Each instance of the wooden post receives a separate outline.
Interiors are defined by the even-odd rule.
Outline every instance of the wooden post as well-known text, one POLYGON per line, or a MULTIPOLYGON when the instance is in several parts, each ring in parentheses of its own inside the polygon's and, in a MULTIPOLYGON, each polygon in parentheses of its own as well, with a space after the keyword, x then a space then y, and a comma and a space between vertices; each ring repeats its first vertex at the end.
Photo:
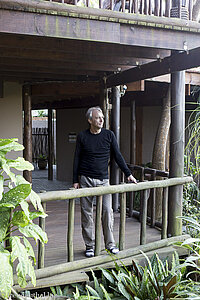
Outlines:
POLYGON ((73 261, 74 257, 73 244, 74 224, 75 205, 75 199, 71 199, 69 200, 68 209, 68 225, 67 240, 68 258, 68 262, 69 262, 73 261))
MULTIPOLYGON (((45 251, 45 245, 43 244, 39 241, 38 244, 38 269, 44 268, 45 251)), ((41 218, 40 216, 39 221, 39 225, 44 232, 45 230, 45 218, 41 218)), ((43 205, 44 212, 46 212, 46 204, 45 202, 41 205, 43 205)))
POLYGON ((52 131, 53 127, 52 117, 53 119, 52 109, 48 109, 48 180, 53 180, 53 133, 52 135, 53 129, 52 131))
MULTIPOLYGON (((156 189, 154 188, 150 190, 150 198, 151 202, 150 200, 151 206, 151 227, 154 228, 155 226, 155 211, 156 195, 156 189)), ((156 170, 154 170, 152 175, 151 178, 152 181, 156 180, 156 170)))
MULTIPOLYGON (((140 192, 140 222, 142 222, 142 214, 143 208, 144 196, 144 192, 142 189, 140 192)), ((141 167, 140 172, 140 182, 143 182, 144 180, 144 167, 141 167)))
MULTIPOLYGON (((119 88, 117 87, 113 87, 112 90, 112 113, 111 124, 111 128, 115 134, 118 144, 119 146, 120 136, 120 95, 119 88)), ((119 184, 119 168, 114 160, 114 158, 111 162, 111 184, 119 184)), ((113 210, 116 211, 117 211, 119 203, 119 195, 118 193, 113 195, 113 210)))
POLYGON ((102 196, 97 196, 96 199, 96 216, 95 233, 95 256, 98 256, 100 254, 101 248, 101 226, 102 210, 102 196))
POLYGON ((166 4, 165 13, 165 17, 170 17, 170 0, 166 0, 166 4))
POLYGON ((149 15, 152 15, 152 8, 153 10, 152 5, 152 0, 149 0, 149 15))
MULTIPOLYGON (((133 166, 135 164, 136 158, 136 113, 135 106, 135 102, 134 99, 131 103, 131 118, 130 133, 131 131, 130 138, 130 162, 133 166)), ((132 217, 133 205, 134 198, 134 194, 135 193, 131 192, 129 194, 129 216, 132 217)))
POLYGON ((119 250, 124 250, 125 248, 125 231, 126 215, 126 193, 122 193, 120 199, 120 217, 119 240, 119 250))
POLYGON ((130 138, 130 163, 134 165, 136 160, 136 115, 135 102, 134 99, 131 103, 131 124, 130 129, 131 133, 130 138))
POLYGON ((148 197, 147 190, 144 190, 143 193, 142 203, 141 220, 140 238, 140 245, 146 244, 146 230, 147 214, 147 203, 148 197))
POLYGON ((189 0, 188 11, 189 9, 189 20, 192 20, 192 16, 193 6, 193 0, 189 0))
POLYGON ((160 12, 159 14, 162 18, 163 16, 163 0, 160 0, 160 12))
POLYGON ((3 90, 4 84, 3 80, 0 79, 0 98, 3 98, 4 96, 4 88, 3 90))
MULTIPOLYGON (((32 122, 31 103, 31 88, 29 85, 25 85, 23 88, 23 100, 24 120, 24 159, 32 163, 32 122)), ((23 173, 24 178, 31 183, 32 183, 32 172, 30 171, 25 170, 23 173)))
POLYGON ((133 0, 129 0, 129 13, 132 13, 133 11, 133 0))
POLYGON ((145 0, 144 3, 144 14, 147 15, 148 15, 149 11, 149 0, 145 0))
MULTIPOLYGON (((184 141, 185 119, 185 71, 178 72, 172 73, 171 78, 171 124, 170 147, 170 169, 169 176, 170 178, 177 177, 182 177, 184 170, 184 141)), ((182 215, 182 205, 183 189, 183 185, 180 185, 169 188, 169 192, 168 219, 168 235, 173 236, 178 235, 182 233, 182 220, 177 218, 177 217, 182 215)))
POLYGON ((155 0, 155 4, 154 13, 155 16, 159 16, 160 7, 160 3, 159 0, 155 0))
POLYGON ((168 188, 166 187, 167 188, 163 188, 163 193, 162 210, 162 226, 161 239, 166 239, 167 237, 167 221, 168 205, 168 188))
POLYGON ((124 0, 121 1, 122 5, 122 12, 125 12, 125 5, 126 1, 124 0))

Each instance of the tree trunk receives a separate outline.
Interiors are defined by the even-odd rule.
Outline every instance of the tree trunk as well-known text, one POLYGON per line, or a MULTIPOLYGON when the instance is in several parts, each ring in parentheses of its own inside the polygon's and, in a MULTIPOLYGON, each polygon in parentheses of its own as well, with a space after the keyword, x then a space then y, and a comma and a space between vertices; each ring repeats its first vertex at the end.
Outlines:
MULTIPOLYGON (((165 171, 165 167, 166 153, 168 138, 170 123, 170 88, 169 86, 166 97, 163 99, 163 103, 161 117, 156 136, 154 145, 152 161, 152 167, 155 169, 162 170, 160 171, 165 171)), ((160 220, 162 211, 162 189, 156 189, 156 212, 155 212, 157 221, 158 220, 160 220)))

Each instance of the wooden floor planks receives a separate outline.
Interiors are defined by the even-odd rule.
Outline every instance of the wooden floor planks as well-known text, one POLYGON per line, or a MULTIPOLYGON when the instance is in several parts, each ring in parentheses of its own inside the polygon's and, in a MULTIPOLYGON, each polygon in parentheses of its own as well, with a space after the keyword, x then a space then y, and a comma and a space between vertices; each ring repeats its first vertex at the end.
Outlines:
MULTIPOLYGON (((49 202, 47 205, 47 212, 48 216, 46 219, 46 231, 48 235, 48 242, 45 246, 45 267, 58 264, 67 262, 67 220, 68 200, 62 201, 49 202)), ((79 201, 76 201, 75 214, 74 244, 74 260, 85 259, 84 252, 85 248, 81 232, 80 209, 79 201)), ((139 245, 140 225, 137 219, 130 218, 126 218, 126 232, 125 247, 126 249, 136 247, 139 245)), ((161 239, 160 238, 160 232, 156 229, 151 228, 147 225, 147 243, 161 239)), ((116 242, 118 245, 119 237, 119 227, 120 215, 118 212, 114 214, 115 221, 114 226, 114 234, 116 242)), ((106 253, 104 248, 103 235, 101 244, 102 248, 102 254, 106 253)), ((34 246, 36 252, 38 247, 34 246)))

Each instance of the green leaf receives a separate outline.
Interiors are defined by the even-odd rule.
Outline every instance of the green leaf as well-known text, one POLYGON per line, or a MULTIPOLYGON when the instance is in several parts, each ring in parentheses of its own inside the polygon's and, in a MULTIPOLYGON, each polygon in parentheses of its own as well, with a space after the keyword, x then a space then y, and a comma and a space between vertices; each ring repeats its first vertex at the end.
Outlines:
POLYGON ((0 151, 7 152, 5 153, 12 151, 22 151, 24 148, 24 146, 20 144, 17 142, 15 142, 19 139, 15 138, 11 138, 13 139, 0 139, 0 151))
POLYGON ((1 268, 0 275, 0 291, 3 298, 8 299, 10 295, 11 291, 11 288, 13 284, 13 272, 11 263, 10 258, 10 253, 7 251, 3 252, 0 252, 0 264, 1 268))
POLYGON ((31 220, 35 219, 36 218, 40 217, 44 218, 48 216, 46 213, 39 211, 33 211, 35 212, 30 212, 30 214, 29 215, 31 220))
POLYGON ((12 182, 16 183, 15 175, 14 173, 10 171, 10 168, 7 163, 7 159, 3 157, 0 155, 0 165, 1 167, 11 180, 12 182))
POLYGON ((38 208, 39 211, 44 212, 43 207, 41 203, 41 199, 40 199, 39 195, 32 190, 31 191, 30 196, 30 200, 36 210, 38 208))
POLYGON ((31 237, 35 239, 36 243, 38 239, 43 243, 47 243, 48 240, 47 235, 39 226, 33 223, 29 223, 27 226, 23 227, 19 227, 19 231, 27 237, 31 237))
POLYGON ((29 224, 29 220, 23 211, 15 211, 13 214, 12 223, 13 225, 19 227, 17 226, 23 227, 27 226, 29 224))
MULTIPOLYGON (((36 210, 37 210, 37 207, 42 213, 43 211, 43 207, 41 203, 41 199, 40 199, 39 195, 32 190, 31 191, 30 196, 30 200, 36 210)), ((16 178, 16 185, 25 184, 30 184, 29 182, 25 180, 23 176, 19 175, 17 175, 16 178)))
POLYGON ((23 236, 24 244, 25 245, 28 255, 33 259, 34 263, 35 265, 36 263, 36 261, 34 252, 32 247, 29 241, 24 237, 23 236))
POLYGON ((53 287, 50 287, 51 291, 54 296, 56 295, 56 292, 55 287, 51 286, 53 287))
POLYGON ((56 294, 60 296, 62 296, 62 291, 60 286, 56 286, 56 294))
POLYGON ((100 284, 100 286, 103 291, 104 295, 106 299, 107 300, 111 300, 111 299, 108 293, 102 284, 100 284))
POLYGON ((103 299, 103 293, 101 287, 100 289, 100 285, 93 271, 94 270, 91 270, 94 281, 95 290, 97 291, 100 298, 103 299))
POLYGON ((130 299, 131 300, 131 296, 130 296, 125 287, 121 282, 118 282, 117 286, 118 284, 118 288, 120 292, 124 297, 126 299, 130 299))
POLYGON ((4 178, 1 174, 0 177, 0 201, 2 198, 4 187, 3 186, 4 182, 4 178))
POLYGON ((108 271, 101 268, 100 268, 102 272, 104 277, 112 284, 114 284, 115 281, 111 273, 108 271))
POLYGON ((32 262, 29 258, 29 251, 27 251, 26 247, 20 242, 20 238, 18 236, 14 236, 10 238, 10 240, 12 248, 11 257, 11 261, 14 262, 17 258, 19 262, 16 269, 18 278, 18 282, 21 287, 25 287, 27 283, 26 280, 26 275, 28 275, 31 277, 31 281, 34 286, 36 285, 36 279, 34 269, 32 263, 32 262))
POLYGON ((0 210, 0 242, 4 240, 5 237, 9 226, 10 216, 10 210, 9 208, 5 208, 1 207, 0 210))
POLYGON ((99 296, 99 295, 95 289, 94 289, 90 286, 86 285, 87 291, 88 289, 91 294, 92 295, 96 297, 98 298, 96 299, 101 299, 99 296))
POLYGON ((34 168, 32 164, 28 161, 27 161, 23 158, 21 157, 16 158, 18 159, 12 160, 7 160, 7 163, 10 168, 15 168, 17 170, 21 171, 25 170, 32 171, 34 168))
POLYGON ((31 188, 30 184, 22 184, 10 190, 6 193, 4 194, 2 199, 0 202, 0 207, 10 207, 15 208, 21 201, 25 200, 30 193, 31 192, 31 188))
POLYGON ((23 201, 22 202, 21 200, 20 205, 24 213, 28 219, 29 221, 30 219, 30 217, 29 206, 26 200, 23 201))

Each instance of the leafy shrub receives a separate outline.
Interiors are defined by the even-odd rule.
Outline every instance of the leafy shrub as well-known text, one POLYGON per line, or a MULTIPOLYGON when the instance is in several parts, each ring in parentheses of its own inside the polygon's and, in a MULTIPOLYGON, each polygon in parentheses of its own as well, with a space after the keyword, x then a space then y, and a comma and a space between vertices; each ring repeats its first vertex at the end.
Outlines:
POLYGON ((9 297, 13 283, 13 276, 14 270, 13 263, 16 262, 16 270, 19 284, 22 288, 26 286, 26 276, 29 276, 34 286, 36 281, 33 263, 36 263, 34 252, 30 243, 27 238, 34 238, 36 242, 38 239, 43 243, 47 243, 47 235, 37 224, 33 223, 33 220, 38 217, 46 217, 39 197, 31 188, 31 184, 24 179, 22 175, 16 175, 10 170, 14 169, 20 171, 27 170, 31 171, 33 168, 32 164, 19 157, 16 159, 8 159, 6 156, 9 151, 21 151, 25 148, 17 142, 17 139, 0 139, 0 264, 1 268, 0 277, 0 289, 1 297, 5 299, 9 297), (27 200, 28 196, 35 209, 34 213, 29 211, 29 204, 27 200), (22 234, 20 236, 10 234, 17 230, 22 234))
MULTIPOLYGON (((156 253, 150 259, 143 253, 147 262, 147 266, 143 267, 134 261, 132 267, 119 266, 115 261, 115 269, 109 270, 101 269, 102 275, 100 279, 98 279, 93 271, 92 271, 93 280, 87 284, 84 290, 78 286, 76 286, 76 290, 69 299, 79 300, 84 299, 99 299, 103 300, 118 299, 153 300, 157 299, 161 300, 184 297, 184 299, 188 299, 199 296, 200 285, 192 280, 184 278, 187 266, 185 263, 181 264, 177 253, 175 252, 172 257, 171 265, 170 267, 167 258, 163 262, 156 253)), ((53 289, 53 295, 57 294, 56 289, 53 289)), ((63 294, 58 288, 58 294, 63 294)), ((65 287, 64 291, 66 291, 65 287)))

